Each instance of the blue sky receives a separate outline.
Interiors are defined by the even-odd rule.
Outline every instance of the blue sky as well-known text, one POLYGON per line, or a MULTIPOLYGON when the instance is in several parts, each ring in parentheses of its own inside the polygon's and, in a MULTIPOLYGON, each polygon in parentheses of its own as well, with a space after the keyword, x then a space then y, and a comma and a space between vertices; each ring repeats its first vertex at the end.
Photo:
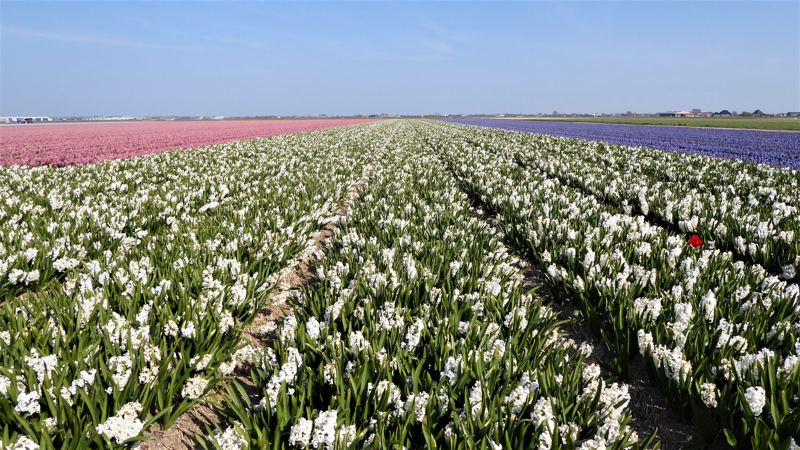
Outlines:
POLYGON ((800 111, 800 1, 769 2, 435 2, 164 2, 0 2, 0 115, 201 115, 528 112, 649 112, 692 108, 778 111, 800 111))

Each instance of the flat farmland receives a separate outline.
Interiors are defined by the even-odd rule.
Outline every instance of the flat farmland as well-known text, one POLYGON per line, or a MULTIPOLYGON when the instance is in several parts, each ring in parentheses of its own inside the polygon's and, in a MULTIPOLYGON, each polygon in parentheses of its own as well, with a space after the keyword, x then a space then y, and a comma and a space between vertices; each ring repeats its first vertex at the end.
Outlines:
POLYGON ((10 125, 0 127, 0 165, 46 165, 59 166, 89 163, 105 160, 138 156, 181 148, 186 148, 292 133, 366 122, 368 119, 302 119, 298 120, 242 120, 220 121, 157 121, 141 122, 10 125))
MULTIPOLYGON (((699 448, 796 449, 800 417, 800 179, 795 168, 722 157, 511 130, 425 120, 385 120, 68 167, 0 167, 0 448, 31 449, 355 449, 676 449, 699 448)), ((795 160, 790 146, 781 161, 795 160)), ((749 134, 740 130, 691 130, 749 134)))

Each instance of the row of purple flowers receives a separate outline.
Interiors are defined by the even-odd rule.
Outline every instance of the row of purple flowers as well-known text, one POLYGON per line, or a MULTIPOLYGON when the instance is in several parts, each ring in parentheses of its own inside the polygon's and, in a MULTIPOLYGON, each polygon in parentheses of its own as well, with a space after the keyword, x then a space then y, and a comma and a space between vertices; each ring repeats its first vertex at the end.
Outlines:
POLYGON ((446 119, 450 122, 519 131, 606 142, 613 144, 648 147, 663 150, 739 160, 800 169, 800 132, 783 132, 661 126, 603 124, 572 122, 512 120, 504 119, 446 119))

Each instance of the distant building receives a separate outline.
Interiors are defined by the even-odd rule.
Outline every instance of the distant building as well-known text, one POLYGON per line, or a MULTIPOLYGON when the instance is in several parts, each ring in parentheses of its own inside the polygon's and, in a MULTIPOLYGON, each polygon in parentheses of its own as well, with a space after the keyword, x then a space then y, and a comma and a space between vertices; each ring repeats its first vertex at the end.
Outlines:
POLYGON ((676 111, 674 112, 668 112, 658 113, 658 116, 663 117, 680 117, 684 118, 689 117, 700 117, 702 113, 698 112, 698 113, 687 111, 676 111))
POLYGON ((728 117, 732 116, 732 113, 730 111, 726 110, 723 110, 712 114, 712 117, 728 117))
POLYGON ((19 116, 17 117, 0 117, 0 122, 5 123, 27 123, 48 122, 53 120, 50 117, 42 116, 19 116))
POLYGON ((786 115, 786 117, 800 117, 800 112, 787 112, 786 115))

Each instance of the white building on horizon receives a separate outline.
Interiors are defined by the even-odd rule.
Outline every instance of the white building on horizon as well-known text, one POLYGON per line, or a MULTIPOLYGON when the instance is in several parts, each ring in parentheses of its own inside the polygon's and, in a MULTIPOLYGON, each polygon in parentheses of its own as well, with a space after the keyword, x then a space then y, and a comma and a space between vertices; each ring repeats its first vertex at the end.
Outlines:
POLYGON ((52 121, 52 118, 45 116, 8 116, 4 117, 0 117, 0 123, 26 123, 47 122, 52 121))

